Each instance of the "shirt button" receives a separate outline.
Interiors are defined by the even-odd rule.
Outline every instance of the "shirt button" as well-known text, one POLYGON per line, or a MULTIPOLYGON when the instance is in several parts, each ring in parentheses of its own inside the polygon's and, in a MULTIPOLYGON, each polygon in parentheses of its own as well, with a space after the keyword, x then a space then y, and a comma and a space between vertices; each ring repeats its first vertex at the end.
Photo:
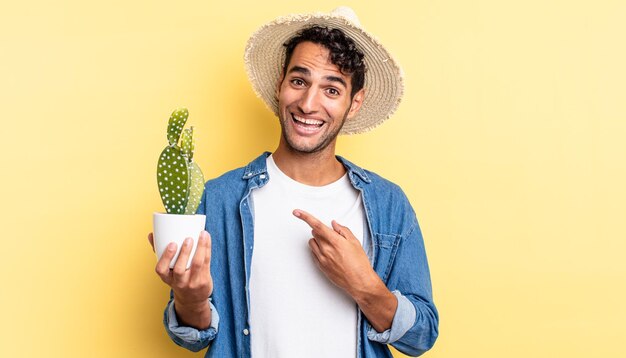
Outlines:
POLYGON ((266 176, 263 174, 261 176, 260 174, 260 179, 265 179, 266 176))
POLYGON ((247 329, 243 329, 243 334, 247 336, 248 334, 249 336, 249 330, 247 329))

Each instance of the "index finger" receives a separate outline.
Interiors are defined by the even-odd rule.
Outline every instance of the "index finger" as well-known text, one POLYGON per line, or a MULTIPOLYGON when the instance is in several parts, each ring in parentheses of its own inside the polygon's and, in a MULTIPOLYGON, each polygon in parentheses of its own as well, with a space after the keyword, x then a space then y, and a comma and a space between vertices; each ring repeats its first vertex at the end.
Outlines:
POLYGON ((169 284, 168 278, 170 273, 170 264, 177 250, 177 245, 173 242, 168 244, 161 257, 158 261, 155 270, 160 277, 165 282, 169 284))
POLYGON ((324 224, 318 219, 304 210, 297 209, 293 211, 293 215, 297 217, 307 223, 313 230, 322 231, 327 230, 331 230, 329 227, 324 224))

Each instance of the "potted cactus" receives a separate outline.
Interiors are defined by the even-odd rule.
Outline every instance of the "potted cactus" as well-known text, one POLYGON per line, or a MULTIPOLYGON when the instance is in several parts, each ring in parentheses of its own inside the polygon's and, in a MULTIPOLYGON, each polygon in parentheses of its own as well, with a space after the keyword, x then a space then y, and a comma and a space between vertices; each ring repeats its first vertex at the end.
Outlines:
POLYGON ((193 128, 183 129, 189 114, 185 107, 174 111, 170 117, 167 129, 167 137, 169 144, 161 153, 158 160, 157 173, 157 179, 160 195, 167 213, 155 212, 153 218, 155 251, 159 260, 169 243, 174 241, 177 245, 177 251, 171 263, 170 268, 174 266, 185 238, 189 237, 193 238, 193 248, 187 266, 188 268, 197 246, 197 240, 201 231, 204 230, 206 217, 202 215, 195 215, 202 196, 204 187, 204 179, 203 174, 199 167, 193 160, 194 149, 193 128))

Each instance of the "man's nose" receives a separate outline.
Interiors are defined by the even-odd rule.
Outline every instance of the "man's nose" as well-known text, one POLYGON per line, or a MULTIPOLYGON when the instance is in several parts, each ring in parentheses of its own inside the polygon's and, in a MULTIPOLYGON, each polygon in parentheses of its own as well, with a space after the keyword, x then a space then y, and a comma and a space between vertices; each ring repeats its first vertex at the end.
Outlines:
POLYGON ((317 111, 319 107, 319 91, 313 87, 309 87, 303 92, 299 102, 298 103, 299 109, 304 113, 313 113, 317 111))

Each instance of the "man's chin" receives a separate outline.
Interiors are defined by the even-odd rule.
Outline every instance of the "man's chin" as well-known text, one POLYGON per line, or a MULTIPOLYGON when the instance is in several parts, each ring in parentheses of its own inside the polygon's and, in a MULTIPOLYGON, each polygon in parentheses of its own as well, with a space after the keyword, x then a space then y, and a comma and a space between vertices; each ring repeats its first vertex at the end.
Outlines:
POLYGON ((311 154, 319 152, 326 148, 328 144, 318 141, 297 141, 292 138, 286 138, 286 142, 292 151, 304 154, 311 154))
POLYGON ((303 154, 312 154, 320 151, 324 148, 320 148, 317 146, 312 146, 294 145, 290 145, 290 149, 295 152, 303 154))
POLYGON ((322 132, 312 136, 301 136, 293 128, 289 128, 289 124, 285 125, 281 122, 282 128, 282 136, 291 151, 303 154, 313 154, 318 153, 326 149, 333 141, 336 135, 332 138, 329 138, 328 133, 322 132))

